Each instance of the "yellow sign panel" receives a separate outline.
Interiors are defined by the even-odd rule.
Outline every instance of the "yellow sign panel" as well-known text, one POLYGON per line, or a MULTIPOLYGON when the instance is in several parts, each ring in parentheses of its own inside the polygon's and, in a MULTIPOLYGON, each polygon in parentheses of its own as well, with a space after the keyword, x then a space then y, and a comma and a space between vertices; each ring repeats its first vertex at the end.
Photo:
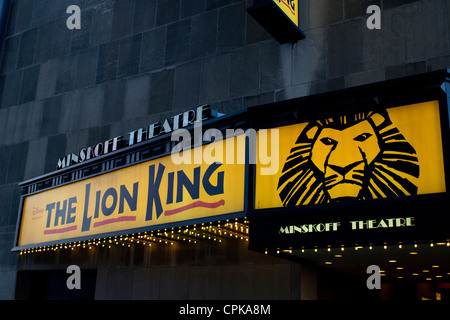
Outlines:
POLYGON ((257 163, 255 209, 337 202, 349 199, 376 199, 445 192, 444 168, 439 110, 439 105, 437 101, 355 114, 351 116, 334 117, 279 128, 279 153, 280 165, 278 171, 272 175, 261 175, 259 169, 264 165, 257 163))
MULTIPOLYGON (((196 165, 194 161, 175 164, 170 155, 165 157, 138 164, 122 169, 25 197, 23 203, 19 236, 17 246, 23 246, 72 239, 90 237, 102 234, 170 224, 177 222, 208 218, 212 220, 219 215, 242 212, 244 208, 245 186, 245 164, 226 164, 219 162, 203 162, 196 165)), ((191 150, 194 154, 199 150, 220 150, 225 141, 219 141, 191 150)), ((245 139, 236 139, 235 150, 245 150, 245 139)))
POLYGON ((273 0, 275 4, 279 7, 292 22, 298 27, 299 25, 298 20, 299 22, 298 13, 298 0, 273 0))

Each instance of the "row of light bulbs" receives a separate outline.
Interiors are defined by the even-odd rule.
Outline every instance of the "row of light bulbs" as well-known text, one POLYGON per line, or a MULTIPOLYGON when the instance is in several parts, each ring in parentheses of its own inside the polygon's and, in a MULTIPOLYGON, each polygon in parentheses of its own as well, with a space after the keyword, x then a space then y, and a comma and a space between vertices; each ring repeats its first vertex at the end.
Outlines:
MULTIPOLYGON (((342 256, 341 252, 352 248, 356 251, 365 248, 361 245, 348 246, 342 245, 339 247, 333 247, 329 246, 325 248, 314 247, 313 249, 316 254, 320 250, 325 250, 330 253, 333 249, 338 252, 333 256, 340 259, 342 256)), ((436 242, 432 241, 427 244, 421 244, 422 247, 450 247, 450 240, 443 242, 436 242)), ((385 242, 382 246, 385 251, 392 247, 399 247, 397 248, 402 249, 406 246, 401 243, 389 245, 385 242)), ((426 269, 422 270, 423 275, 426 281, 432 281, 433 277, 429 275, 430 271, 431 270, 426 269)), ((284 253, 293 253, 293 248, 283 249, 277 248, 276 252, 277 254, 284 253)), ((443 273, 442 272, 434 276, 434 278, 439 279, 443 277, 443 273)), ((380 276, 385 277, 386 275, 386 270, 380 270, 380 276)), ((414 272, 410 274, 417 277, 421 275, 419 272, 414 272)), ((430 267, 434 270, 438 270, 439 266, 437 265, 433 265, 430 267)), ((416 255, 419 253, 416 251, 412 251, 408 253, 411 255, 416 255)), ((369 245, 365 247, 369 249, 369 250, 373 250, 373 245, 369 245)), ((324 264, 326 265, 330 265, 333 263, 330 261, 325 261, 324 264)), ((305 247, 300 250, 295 251, 305 253, 305 247)), ((388 263, 393 263, 398 262, 395 260, 389 260, 388 263)), ((413 245, 414 248, 418 248, 419 244, 415 243, 413 245)), ((403 270, 403 267, 400 266, 395 268, 398 270, 403 270)), ((405 277, 402 275, 398 275, 397 278, 402 279, 405 277)), ((268 254, 268 250, 266 249, 264 254, 268 254)), ((449 276, 450 272, 447 272, 446 275, 449 276)))
MULTIPOLYGON (((291 248, 285 249, 277 248, 276 252, 277 254, 284 253, 291 253, 295 250, 296 252, 300 252, 304 253, 306 249, 309 250, 313 249, 315 253, 321 250, 325 250, 330 253, 332 249, 336 250, 345 251, 346 247, 348 249, 354 248, 355 252, 356 251, 365 247, 361 245, 356 244, 352 246, 341 245, 340 247, 333 247, 330 245, 326 247, 321 247, 315 246, 312 248, 306 248, 302 247, 300 250, 291 248)), ((429 244, 430 247, 434 247, 435 245, 440 246, 445 246, 450 247, 450 239, 445 242, 436 242, 431 241, 429 244)), ((383 249, 386 250, 390 247, 398 246, 399 250, 403 248, 404 244, 400 243, 393 245, 389 245, 386 243, 383 244, 383 249)), ((373 250, 373 246, 374 245, 370 244, 366 246, 369 250, 373 250)), ((418 243, 414 243, 414 248, 418 247, 418 243)), ((265 254, 268 254, 268 248, 265 249, 265 254)), ((413 254, 415 253, 410 253, 413 254)))
POLYGON ((249 231, 248 222, 245 218, 243 221, 236 218, 234 222, 227 220, 221 224, 221 220, 214 224, 213 222, 183 227, 165 229, 156 231, 142 232, 135 234, 118 236, 60 244, 52 245, 20 250, 20 255, 49 251, 66 250, 73 250, 77 248, 89 249, 90 251, 94 247, 112 248, 112 246, 116 246, 131 247, 132 244, 137 244, 151 246, 155 244, 174 245, 175 242, 182 241, 195 244, 199 241, 205 240, 221 242, 227 238, 232 238, 249 241, 249 231))
MULTIPOLYGON (((421 271, 423 276, 425 276, 425 280, 430 281, 434 279, 430 276, 430 269, 428 268, 421 271)), ((435 275, 435 279, 436 277, 438 279, 443 277, 442 272, 442 270, 440 270, 439 274, 435 275)), ((431 269, 435 270, 439 270, 440 266, 438 265, 433 265, 432 264, 431 269)), ((414 272, 410 274, 415 277, 420 276, 420 272, 414 272)), ((382 270, 380 270, 380 275, 382 276, 386 276, 386 271, 382 270)), ((396 270, 404 270, 404 267, 400 266, 396 267, 396 270)), ((391 263, 396 263, 397 261, 393 259, 392 259, 387 262, 391 263)), ((399 279, 403 279, 405 277, 401 275, 400 275, 396 277, 399 279)), ((450 275, 450 272, 447 272, 446 275, 450 275)))

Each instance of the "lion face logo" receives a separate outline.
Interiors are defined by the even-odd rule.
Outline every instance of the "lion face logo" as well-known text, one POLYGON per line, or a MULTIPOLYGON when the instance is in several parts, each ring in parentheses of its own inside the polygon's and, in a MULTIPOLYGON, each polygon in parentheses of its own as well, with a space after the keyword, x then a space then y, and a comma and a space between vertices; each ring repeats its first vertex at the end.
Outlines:
POLYGON ((325 203, 350 199, 373 199, 404 196, 417 194, 416 180, 419 176, 419 167, 416 152, 390 120, 387 111, 383 110, 377 112, 359 113, 352 116, 343 116, 310 122, 300 134, 285 163, 278 185, 279 194, 284 206, 291 206, 315 203, 325 203))

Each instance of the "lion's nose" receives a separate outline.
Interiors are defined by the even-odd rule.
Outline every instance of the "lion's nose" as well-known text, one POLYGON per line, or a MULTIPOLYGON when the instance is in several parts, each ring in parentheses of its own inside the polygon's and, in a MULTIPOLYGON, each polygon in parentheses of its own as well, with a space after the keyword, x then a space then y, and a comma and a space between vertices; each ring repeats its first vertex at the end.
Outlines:
POLYGON ((329 164, 329 167, 336 172, 341 175, 344 176, 354 168, 364 161, 358 161, 353 163, 352 163, 344 167, 335 165, 329 164))

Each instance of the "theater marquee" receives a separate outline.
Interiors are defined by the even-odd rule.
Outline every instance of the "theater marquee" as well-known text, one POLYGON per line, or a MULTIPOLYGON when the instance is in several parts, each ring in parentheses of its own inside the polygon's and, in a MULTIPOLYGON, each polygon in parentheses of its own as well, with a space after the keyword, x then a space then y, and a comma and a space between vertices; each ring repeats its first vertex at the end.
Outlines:
POLYGON ((372 107, 359 112, 325 118, 279 127, 279 170, 273 175, 260 175, 258 168, 265 164, 257 164, 255 172, 255 206, 250 219, 250 248, 256 250, 275 251, 279 248, 300 248, 320 246, 333 246, 410 241, 429 241, 433 239, 449 239, 447 228, 449 222, 444 149, 443 132, 448 132, 445 128, 447 119, 442 119, 441 112, 445 112, 437 99, 424 102, 388 108, 372 107))
MULTIPOLYGON (((249 249, 259 251, 276 251, 280 248, 301 248, 309 246, 339 246, 348 244, 428 241, 433 240, 450 242, 448 210, 450 203, 447 187, 450 182, 450 131, 448 105, 450 88, 447 70, 421 75, 253 107, 216 118, 206 106, 129 133, 128 146, 21 183, 22 193, 14 249, 18 250, 205 223, 212 223, 232 218, 247 218, 249 249), (155 135, 154 128, 165 128, 155 135), (180 135, 170 134, 176 128, 180 135)), ((102 145, 115 145, 113 140, 102 145)))
MULTIPOLYGON (((231 213, 236 217, 243 216, 246 180, 245 182, 245 164, 208 163, 196 164, 174 164, 170 155, 161 158, 145 162, 80 181, 24 197, 23 202, 17 246, 24 247, 40 244, 48 244, 102 236, 119 232, 122 234, 191 224, 198 222, 216 221, 231 213)), ((236 148, 244 148, 243 140, 237 139, 236 148)))

